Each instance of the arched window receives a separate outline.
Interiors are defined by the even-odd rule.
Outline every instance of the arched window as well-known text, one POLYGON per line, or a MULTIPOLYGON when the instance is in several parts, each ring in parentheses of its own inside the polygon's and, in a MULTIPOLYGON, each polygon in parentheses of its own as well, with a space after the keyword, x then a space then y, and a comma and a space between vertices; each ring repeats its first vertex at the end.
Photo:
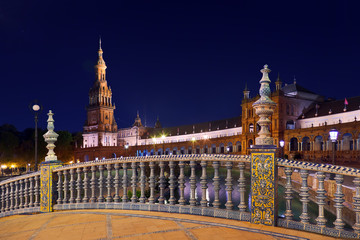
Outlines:
POLYGON ((286 123, 286 129, 295 129, 295 124, 293 120, 288 120, 286 123))
POLYGON ((211 153, 214 154, 216 153, 216 146, 217 145, 213 144, 211 146, 211 153))
POLYGON ((253 144, 253 140, 251 138, 248 142, 248 149, 249 147, 250 149, 253 144))
POLYGON ((298 142, 297 138, 294 137, 290 139, 290 151, 298 151, 298 142))
POLYGON ((224 153, 224 149, 225 151, 224 146, 224 145, 222 142, 219 147, 220 147, 220 153, 224 153))
POLYGON ((249 126, 249 132, 254 132, 254 125, 251 123, 249 126))
POLYGON ((241 143, 239 140, 237 143, 236 141, 236 146, 237 152, 241 152, 242 148, 241 150, 241 143))
POLYGON ((309 137, 304 137, 302 140, 302 147, 303 151, 310 151, 310 141, 309 137))
POLYGON ((227 152, 229 153, 233 152, 233 146, 231 142, 229 142, 227 146, 227 152))

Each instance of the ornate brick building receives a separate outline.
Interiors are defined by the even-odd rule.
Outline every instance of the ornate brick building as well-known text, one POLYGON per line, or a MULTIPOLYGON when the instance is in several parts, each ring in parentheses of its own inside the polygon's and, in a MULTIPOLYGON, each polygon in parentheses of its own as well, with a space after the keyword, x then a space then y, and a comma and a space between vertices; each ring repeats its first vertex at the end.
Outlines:
MULTIPOLYGON (((261 127, 256 123, 259 119, 253 108, 253 103, 258 100, 259 96, 251 98, 249 90, 245 87, 243 100, 241 104, 242 114, 229 119, 164 128, 158 120, 154 127, 144 127, 138 112, 132 127, 118 129, 114 117, 115 104, 112 103, 112 93, 106 82, 106 66, 102 56, 103 52, 100 45, 98 62, 95 67, 96 79, 94 84, 89 93, 89 105, 87 109, 87 121, 84 127, 83 139, 83 146, 75 150, 75 159, 82 161, 130 155, 209 153, 249 154, 249 147, 255 143, 255 138, 261 127)), ((279 153, 283 152, 290 158, 294 157, 308 160, 329 161, 329 156, 332 148, 328 138, 330 129, 335 128, 340 132, 338 141, 335 147, 337 159, 349 161, 357 161, 360 157, 360 138, 360 125, 357 120, 360 116, 360 97, 349 98, 347 106, 343 104, 345 100, 327 100, 323 97, 299 85, 294 78, 293 83, 283 85, 279 75, 274 85, 274 90, 271 94, 271 98, 276 104, 271 120, 270 130, 275 144, 279 149, 279 153), (282 150, 279 145, 280 140, 285 140, 285 146, 282 150)), ((268 73, 270 69, 265 66, 264 70, 268 73)))

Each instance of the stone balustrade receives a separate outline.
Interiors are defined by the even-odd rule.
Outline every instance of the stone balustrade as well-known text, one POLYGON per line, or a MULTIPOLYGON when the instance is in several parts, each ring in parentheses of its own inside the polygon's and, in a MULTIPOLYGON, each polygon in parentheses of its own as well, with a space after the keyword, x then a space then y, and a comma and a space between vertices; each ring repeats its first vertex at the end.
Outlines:
MULTIPOLYGON (((55 199, 53 208, 57 210, 78 209, 120 209, 158 211, 199 215, 250 221, 250 216, 246 186, 249 182, 246 176, 250 165, 250 156, 218 154, 204 154, 200 155, 171 155, 109 159, 75 164, 58 167, 53 169, 53 188, 55 199)), ((281 174, 285 174, 284 194, 277 197, 285 199, 286 205, 284 218, 277 218, 277 226, 320 233, 326 235, 344 238, 360 238, 360 170, 352 168, 287 160, 283 159, 277 159, 277 165, 281 174), (356 216, 352 229, 346 229, 343 219, 344 198, 343 183, 345 175, 354 177, 355 192, 353 198, 353 210, 356 216), (333 223, 335 227, 329 227, 324 214, 327 192, 325 173, 336 173, 333 197, 336 218, 333 223), (294 178, 300 185, 300 199, 302 206, 300 221, 295 221, 292 204, 294 199, 294 178), (316 202, 318 206, 318 216, 312 220, 309 214, 310 186, 316 193, 316 202), (309 176, 312 171, 318 172, 315 176, 309 176), (294 168, 299 171, 294 174, 294 168)), ((15 210, 34 208, 39 206, 39 172, 5 181, 0 183, 1 216, 10 215, 15 210)))
POLYGON ((0 209, 1 207, 0 217, 23 213, 40 212, 40 172, 36 172, 34 173, 28 174, 8 179, 4 181, 0 182, 0 209))

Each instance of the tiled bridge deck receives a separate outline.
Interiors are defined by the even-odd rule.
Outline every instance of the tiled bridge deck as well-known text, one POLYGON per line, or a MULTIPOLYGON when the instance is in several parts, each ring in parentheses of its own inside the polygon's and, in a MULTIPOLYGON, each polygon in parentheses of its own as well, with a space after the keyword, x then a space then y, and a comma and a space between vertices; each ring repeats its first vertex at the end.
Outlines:
POLYGON ((277 227, 271 227, 259 225, 254 225, 247 222, 217 218, 171 213, 153 212, 122 210, 77 210, 75 211, 62 211, 32 215, 17 215, 0 218, 0 239, 49 239, 53 240, 58 239, 130 239, 189 239, 193 240, 198 239, 249 239, 260 240, 274 239, 278 240, 291 239, 301 240, 310 239, 336 239, 316 234, 277 227))

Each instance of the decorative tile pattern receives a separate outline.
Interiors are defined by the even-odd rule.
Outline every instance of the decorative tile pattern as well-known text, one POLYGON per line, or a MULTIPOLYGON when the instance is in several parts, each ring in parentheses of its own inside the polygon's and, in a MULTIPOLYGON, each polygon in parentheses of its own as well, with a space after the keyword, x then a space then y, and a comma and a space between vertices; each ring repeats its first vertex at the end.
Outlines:
POLYGON ((277 215, 275 199, 277 195, 276 183, 275 182, 276 178, 275 173, 275 151, 271 152, 251 152, 252 159, 251 164, 251 222, 255 224, 262 224, 271 226, 275 226, 276 224, 277 215))
POLYGON ((43 212, 52 212, 53 202, 54 201, 53 197, 53 193, 54 193, 52 188, 53 186, 53 180, 52 173, 55 168, 62 166, 62 164, 56 163, 45 163, 45 162, 41 164, 40 169, 41 172, 40 177, 40 211, 43 212))

